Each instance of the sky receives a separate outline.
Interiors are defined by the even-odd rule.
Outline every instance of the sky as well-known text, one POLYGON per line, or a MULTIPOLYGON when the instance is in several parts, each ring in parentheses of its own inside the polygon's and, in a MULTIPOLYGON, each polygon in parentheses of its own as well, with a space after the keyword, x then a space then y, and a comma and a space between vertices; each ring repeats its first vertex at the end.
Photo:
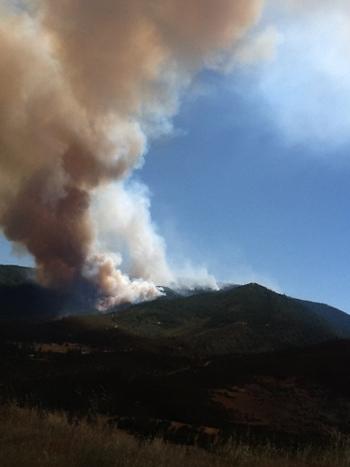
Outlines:
MULTIPOLYGON (((197 76, 184 96, 170 132, 151 142, 143 166, 133 174, 133 179, 148 186, 150 192, 152 217, 158 231, 165 239, 170 263, 186 265, 189 269, 201 267, 221 281, 238 283, 257 282, 285 294, 330 304, 350 313, 350 250, 349 246, 350 228, 349 202, 350 196, 350 44, 350 22, 344 14, 342 2, 332 7, 330 1, 328 7, 319 7, 310 14, 291 11, 287 14, 275 8, 267 9, 254 37, 272 38, 266 54, 253 58, 245 51, 235 56, 224 74, 206 70, 197 76)), ((14 251, 5 238, 0 238, 0 263, 32 264, 32 259, 21 252, 14 251)))

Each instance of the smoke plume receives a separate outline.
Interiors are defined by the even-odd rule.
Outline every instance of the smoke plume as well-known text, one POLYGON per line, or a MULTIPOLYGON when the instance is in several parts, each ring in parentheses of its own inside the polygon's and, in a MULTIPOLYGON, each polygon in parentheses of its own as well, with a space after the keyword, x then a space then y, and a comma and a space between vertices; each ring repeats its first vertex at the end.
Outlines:
POLYGON ((29 2, 25 8, 11 8, 11 2, 7 0, 7 12, 0 12, 0 224, 8 239, 25 247, 35 258, 41 282, 50 286, 61 287, 85 277, 99 288, 105 306, 116 303, 154 298, 161 293, 154 284, 171 282, 175 280, 167 264, 164 243, 155 230, 150 219, 147 196, 127 187, 124 182, 142 162, 149 141, 167 129, 169 120, 177 111, 180 97, 197 72, 213 63, 216 55, 232 48, 260 16, 261 0, 40 0, 29 2), (105 221, 97 221, 96 209, 108 221, 109 235, 113 235, 113 225, 120 250, 110 254, 102 238, 105 221), (128 260, 122 273, 122 259, 126 251, 128 260))

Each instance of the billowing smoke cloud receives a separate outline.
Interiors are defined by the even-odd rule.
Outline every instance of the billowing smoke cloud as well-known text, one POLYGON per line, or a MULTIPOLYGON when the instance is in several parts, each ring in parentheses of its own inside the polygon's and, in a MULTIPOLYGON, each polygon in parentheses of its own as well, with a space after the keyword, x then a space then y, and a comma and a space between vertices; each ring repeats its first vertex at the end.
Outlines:
POLYGON ((123 182, 140 164, 149 140, 166 129, 168 121, 177 111, 179 98, 197 71, 210 65, 218 52, 231 48, 258 19, 261 7, 261 0, 101 0, 36 0, 26 10, 18 4, 0 19, 0 223, 6 236, 12 241, 23 245, 35 257, 41 281, 50 286, 61 286, 86 277, 98 286, 106 304, 153 298, 160 293, 154 283, 168 283, 175 280, 166 262, 164 244, 151 223, 146 197, 126 188, 123 182), (115 234, 121 250, 110 256, 104 249, 101 232, 104 222, 93 221, 97 205, 111 227, 115 220, 115 234), (121 272, 122 256, 126 250, 129 276, 121 272), (94 201, 98 194, 100 201, 94 201))
POLYGON ((92 204, 93 221, 96 229, 100 232, 98 239, 99 244, 96 249, 107 251, 111 254, 119 251, 124 258, 124 267, 130 276, 142 278, 160 284, 167 284, 175 282, 176 278, 168 265, 166 257, 166 247, 163 239, 157 232, 150 218, 150 205, 148 189, 142 184, 134 182, 127 187, 123 183, 119 183, 103 187, 96 191, 92 204))

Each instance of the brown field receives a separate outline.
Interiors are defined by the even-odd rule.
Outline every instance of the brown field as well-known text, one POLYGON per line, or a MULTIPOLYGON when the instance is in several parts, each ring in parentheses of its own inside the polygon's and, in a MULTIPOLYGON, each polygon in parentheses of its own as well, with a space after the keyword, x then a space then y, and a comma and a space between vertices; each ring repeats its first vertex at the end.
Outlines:
POLYGON ((33 349, 37 352, 48 353, 52 353, 65 354, 69 352, 78 352, 84 354, 89 354, 94 350, 90 347, 75 343, 67 342, 62 343, 33 343, 33 349))
POLYGON ((45 413, 32 409, 26 409, 13 405, 7 405, 0 408, 0 467, 149 467, 244 467, 302 467, 306 466, 321 467, 348 467, 350 463, 350 443, 343 439, 335 440, 333 446, 324 451, 304 448, 293 453, 278 449, 270 445, 256 447, 232 441, 211 452, 195 447, 188 447, 173 445, 158 439, 150 441, 141 441, 120 430, 110 428, 101 417, 94 425, 83 420, 74 424, 68 422, 67 417, 61 413, 45 413))

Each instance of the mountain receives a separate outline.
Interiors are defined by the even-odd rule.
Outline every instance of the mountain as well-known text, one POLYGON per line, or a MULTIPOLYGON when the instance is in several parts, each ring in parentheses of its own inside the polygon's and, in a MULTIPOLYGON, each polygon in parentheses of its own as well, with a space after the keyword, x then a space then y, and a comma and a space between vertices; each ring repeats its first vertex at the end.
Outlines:
POLYGON ((321 343, 335 339, 350 338, 350 316, 341 311, 323 304, 300 300, 279 294, 257 284, 249 284, 241 286, 227 286, 220 291, 200 290, 175 290, 164 287, 164 295, 154 301, 114 308, 106 315, 98 314, 94 308, 94 297, 88 284, 81 283, 69 290, 61 291, 45 289, 35 282, 33 269, 13 266, 0 266, 0 319, 25 319, 46 321, 66 316, 72 317, 64 320, 64 329, 71 327, 83 334, 88 327, 89 335, 93 332, 100 333, 105 331, 123 333, 134 340, 140 338, 183 354, 188 352, 204 356, 234 353, 257 353, 321 343))
POLYGON ((111 310, 108 314, 89 313, 90 291, 82 286, 69 295, 41 288, 24 269, 1 268, 0 301, 0 399, 52 410, 66 411, 73 421, 78 417, 104 415, 112 425, 145 436, 161 435, 170 440, 183 443, 197 442, 204 433, 216 433, 223 439, 263 438, 278 443, 317 442, 322 445, 330 440, 330 433, 350 435, 350 345, 349 316, 334 308, 281 295, 256 284, 224 288, 219 291, 193 291, 185 297, 182 291, 165 290, 165 296, 153 301, 111 310), (61 312, 70 308, 70 316, 60 317, 61 312))
POLYGON ((9 319, 30 318, 28 319, 41 318, 57 315, 60 308, 60 301, 57 293, 40 286, 35 280, 35 270, 31 268, 22 267, 10 265, 2 265, 0 268, 0 317, 9 319))
POLYGON ((137 336, 172 339, 174 344, 185 349, 205 354, 222 354, 234 352, 257 352, 270 351, 292 346, 302 346, 339 338, 350 338, 350 316, 339 310, 320 304, 295 299, 274 292, 257 284, 246 285, 213 292, 203 292, 187 297, 176 296, 131 306, 127 309, 114 314, 114 322, 121 330, 137 336))
POLYGON ((0 265, 0 287, 5 286, 15 286, 26 283, 35 281, 35 268, 17 266, 13 265, 0 265))
POLYGON ((0 319, 47 320, 61 316, 84 313, 90 313, 95 312, 93 292, 90 286, 82 282, 75 284, 72 288, 63 290, 52 289, 41 286, 35 279, 36 276, 35 269, 10 265, 2 265, 0 268, 0 319))
POLYGON ((320 317, 326 320, 328 324, 334 333, 338 336, 342 338, 348 338, 350 334, 350 324, 349 315, 333 307, 323 304, 306 301, 301 301, 302 304, 320 317))

